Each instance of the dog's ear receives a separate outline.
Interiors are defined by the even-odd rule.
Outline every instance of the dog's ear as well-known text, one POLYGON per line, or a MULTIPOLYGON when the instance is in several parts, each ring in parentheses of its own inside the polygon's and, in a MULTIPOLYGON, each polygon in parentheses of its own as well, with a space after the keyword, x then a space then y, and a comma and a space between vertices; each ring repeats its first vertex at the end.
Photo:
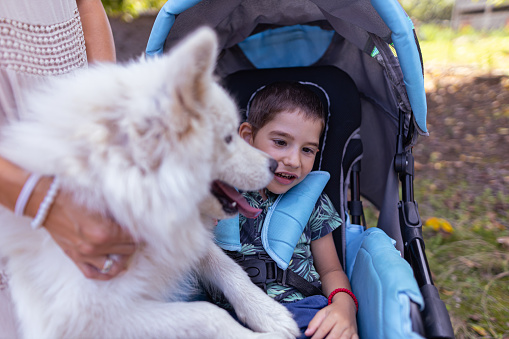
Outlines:
POLYGON ((210 90, 213 79, 213 72, 215 67, 218 47, 217 39, 216 35, 212 29, 203 27, 199 29, 184 40, 180 45, 176 46, 172 54, 175 63, 169 67, 179 67, 172 72, 176 79, 172 80, 177 82, 177 86, 174 87, 175 93, 175 98, 185 109, 190 114, 196 113, 196 110, 207 106, 207 91, 210 90))

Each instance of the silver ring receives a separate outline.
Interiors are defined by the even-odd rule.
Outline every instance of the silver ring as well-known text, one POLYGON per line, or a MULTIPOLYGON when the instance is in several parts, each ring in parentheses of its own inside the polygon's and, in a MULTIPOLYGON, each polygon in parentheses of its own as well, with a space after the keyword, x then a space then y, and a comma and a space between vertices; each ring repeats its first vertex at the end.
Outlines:
POLYGON ((103 274, 107 274, 111 269, 113 267, 114 261, 109 255, 108 255, 106 260, 104 264, 102 269, 99 272, 103 274))

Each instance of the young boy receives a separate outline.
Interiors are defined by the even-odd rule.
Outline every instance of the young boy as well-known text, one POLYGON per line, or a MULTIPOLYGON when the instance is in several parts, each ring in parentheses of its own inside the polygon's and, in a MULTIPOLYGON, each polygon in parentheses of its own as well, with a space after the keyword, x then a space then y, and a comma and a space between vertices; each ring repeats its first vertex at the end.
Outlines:
MULTIPOLYGON (((263 210, 259 217, 250 220, 240 215, 240 239, 243 248, 237 254, 247 256, 255 254, 266 255, 261 238, 262 225, 269 208, 280 194, 285 193, 305 179, 312 169, 319 146, 319 141, 325 125, 326 117, 321 101, 310 89, 299 83, 273 83, 259 90, 251 102, 246 122, 242 123, 238 133, 251 145, 269 154, 279 163, 273 180, 263 191, 243 193, 251 205, 263 210)), ((356 306, 347 276, 343 271, 337 256, 331 232, 341 225, 342 221, 327 196, 322 193, 301 236, 293 253, 288 269, 315 284, 321 282, 322 295, 305 296, 295 288, 281 285, 276 282, 266 283, 267 294, 281 302, 293 313, 296 321, 303 332, 303 337, 324 338, 357 338, 356 313, 356 306), (327 295, 333 303, 328 304, 327 295)))

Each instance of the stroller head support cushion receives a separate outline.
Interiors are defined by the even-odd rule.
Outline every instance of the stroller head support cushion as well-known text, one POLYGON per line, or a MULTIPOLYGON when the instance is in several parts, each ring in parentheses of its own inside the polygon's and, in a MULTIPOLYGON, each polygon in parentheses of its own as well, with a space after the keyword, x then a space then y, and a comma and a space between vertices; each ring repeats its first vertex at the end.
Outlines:
MULTIPOLYGON (((281 194, 270 208, 266 216, 263 224, 261 237, 263 246, 265 250, 281 269, 286 270, 289 264, 296 245, 310 217, 314 207, 326 184, 330 176, 327 172, 321 171, 314 171, 309 173, 304 180, 284 194, 281 194)), ((225 250, 236 251, 241 250, 239 226, 239 218, 237 214, 237 217, 220 221, 215 230, 215 239, 217 244, 225 250)))

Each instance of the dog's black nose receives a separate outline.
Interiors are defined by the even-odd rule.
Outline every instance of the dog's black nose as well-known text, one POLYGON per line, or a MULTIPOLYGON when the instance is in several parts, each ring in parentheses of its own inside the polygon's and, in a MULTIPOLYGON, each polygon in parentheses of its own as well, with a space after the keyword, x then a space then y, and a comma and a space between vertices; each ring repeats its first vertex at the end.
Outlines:
POLYGON ((275 172, 278 166, 278 162, 274 159, 270 158, 272 159, 270 159, 269 168, 272 173, 276 173, 275 172))

